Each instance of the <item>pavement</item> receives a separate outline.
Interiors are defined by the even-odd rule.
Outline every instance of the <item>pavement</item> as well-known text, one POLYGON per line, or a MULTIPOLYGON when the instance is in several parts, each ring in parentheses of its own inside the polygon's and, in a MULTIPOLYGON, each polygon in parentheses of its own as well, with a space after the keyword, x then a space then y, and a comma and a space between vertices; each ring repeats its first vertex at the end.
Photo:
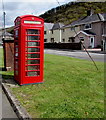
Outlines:
MULTIPOLYGON (((1 119, 5 119, 10 118, 10 119, 19 120, 11 105, 7 98, 7 97, 4 92, 3 90, 2 92, 2 88, 1 83, 0 85, 0 109, 1 107, 0 112, 0 117, 1 119)), ((0 76, 0 83, 2 82, 1 75, 0 76)))
MULTIPOLYGON (((91 60, 87 53, 87 52, 79 50, 68 50, 54 49, 45 49, 44 52, 46 54, 52 54, 64 56, 67 56, 80 59, 91 60)), ((104 59, 105 53, 104 53, 99 50, 98 51, 96 50, 89 51, 88 49, 90 55, 93 59, 95 61, 104 62, 104 59)))
MULTIPOLYGON (((0 73, 0 120, 3 119, 1 120, 6 119, 8 118, 9 119, 19 120, 11 105, 7 98, 7 97, 2 89, 2 76, 0 73)), ((3 68, 0 68, 0 72, 2 69, 3 68)), ((1 45, 0 48, 2 47, 1 45)))
POLYGON ((16 114, 13 110, 12 106, 11 106, 9 101, 8 101, 7 97, 2 90, 2 117, 3 119, 10 118, 17 120, 19 120, 16 114))
POLYGON ((13 117, 13 120, 23 120, 27 119, 28 120, 32 120, 31 117, 27 112, 25 108, 21 106, 20 102, 17 100, 15 96, 12 92, 10 88, 14 87, 18 87, 17 83, 12 79, 3 79, 2 82, 2 88, 3 92, 2 99, 3 103, 2 101, 2 118, 4 118, 4 119, 5 120, 5 118, 11 118, 9 119, 11 120, 13 117))

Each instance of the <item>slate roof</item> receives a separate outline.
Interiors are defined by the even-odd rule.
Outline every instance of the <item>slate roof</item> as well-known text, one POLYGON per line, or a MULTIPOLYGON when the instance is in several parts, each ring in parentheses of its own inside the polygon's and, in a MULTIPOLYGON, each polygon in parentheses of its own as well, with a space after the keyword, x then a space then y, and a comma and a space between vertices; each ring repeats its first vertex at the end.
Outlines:
MULTIPOLYGON (((13 35, 7 32, 5 32, 5 35, 7 36, 11 36, 13 35)), ((0 36, 3 36, 4 34, 4 32, 2 31, 0 31, 0 36)))
POLYGON ((52 29, 52 28, 54 24, 55 23, 44 23, 44 24, 49 30, 52 29))
POLYGON ((61 27, 63 28, 68 27, 75 26, 83 24, 92 23, 93 22, 106 21, 106 13, 101 13, 103 14, 99 13, 97 14, 93 14, 89 16, 84 17, 76 21, 75 21, 68 25, 61 27))
POLYGON ((95 33, 90 31, 91 30, 85 30, 83 31, 89 35, 97 35, 95 33))
POLYGON ((65 25, 61 23, 44 23, 45 26, 50 30, 54 30, 59 29, 65 25))
POLYGON ((88 30, 83 30, 85 31, 80 31, 76 34, 75 34, 74 38, 75 37, 79 34, 82 33, 88 36, 95 36, 96 34, 88 30))
MULTIPOLYGON (((101 15, 104 22, 105 20, 106 22, 106 13, 102 13, 101 15)), ((99 13, 99 15, 100 15, 100 14, 99 13)))
POLYGON ((53 30, 59 29, 65 25, 61 23, 55 23, 52 29, 53 30))

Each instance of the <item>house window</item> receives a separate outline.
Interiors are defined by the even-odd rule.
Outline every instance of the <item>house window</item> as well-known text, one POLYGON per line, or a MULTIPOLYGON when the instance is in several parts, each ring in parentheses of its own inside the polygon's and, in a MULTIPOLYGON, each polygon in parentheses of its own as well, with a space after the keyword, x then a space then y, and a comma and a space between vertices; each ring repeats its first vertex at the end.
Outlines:
POLYGON ((51 38, 51 43, 54 43, 54 38, 51 38))
POLYGON ((80 37, 80 42, 84 42, 84 37, 80 37))
POLYGON ((71 29, 70 27, 71 31, 75 30, 75 27, 71 27, 71 29))
POLYGON ((65 39, 62 39, 63 44, 65 41, 65 39))
POLYGON ((71 38, 70 36, 68 42, 71 42, 71 38))
POLYGON ((85 24, 84 29, 91 29, 92 27, 92 25, 90 24, 85 24))
POLYGON ((63 32, 65 32, 65 29, 63 29, 63 32))
POLYGON ((73 37, 71 37, 72 43, 74 43, 75 42, 75 38, 73 37))
POLYGON ((53 30, 51 31, 52 33, 53 35, 53 30))
POLYGON ((47 42, 47 39, 44 39, 44 42, 47 42))
POLYGON ((73 37, 69 37, 68 43, 69 42, 75 43, 73 42, 75 42, 75 38, 73 37))
POLYGON ((44 34, 47 34, 47 31, 44 31, 44 34))

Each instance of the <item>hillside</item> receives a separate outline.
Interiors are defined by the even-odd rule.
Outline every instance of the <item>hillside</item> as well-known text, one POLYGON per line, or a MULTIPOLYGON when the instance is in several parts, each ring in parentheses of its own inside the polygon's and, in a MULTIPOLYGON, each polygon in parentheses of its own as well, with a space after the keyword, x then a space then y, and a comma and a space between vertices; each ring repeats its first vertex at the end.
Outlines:
POLYGON ((54 8, 48 11, 41 15, 39 16, 43 18, 44 18, 45 22, 51 22, 55 23, 57 22, 61 22, 65 24, 70 24, 71 22, 76 20, 82 17, 87 16, 87 11, 91 10, 92 9, 94 13, 106 13, 106 2, 70 2, 67 4, 65 4, 61 6, 54 8))
MULTIPOLYGON (((44 18, 45 22, 53 22, 51 23, 61 22, 65 24, 69 24, 73 21, 78 20, 78 19, 83 17, 86 16, 87 16, 87 11, 91 10, 91 8, 94 12, 95 13, 106 13, 106 2, 70 2, 67 4, 65 4, 57 7, 50 10, 49 10, 43 14, 39 16, 43 18, 44 18)), ((13 33, 13 28, 15 27, 11 27, 7 29, 8 32, 13 33)))

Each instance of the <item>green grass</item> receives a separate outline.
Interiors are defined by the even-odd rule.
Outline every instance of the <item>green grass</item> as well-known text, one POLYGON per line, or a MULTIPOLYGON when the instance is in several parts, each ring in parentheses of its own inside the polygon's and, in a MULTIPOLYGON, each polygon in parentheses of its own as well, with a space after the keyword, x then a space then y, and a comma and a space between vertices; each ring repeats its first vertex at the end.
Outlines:
POLYGON ((0 67, 3 67, 3 50, 4 49, 0 48, 0 67))
POLYGON ((0 69, 1 69, 0 73, 2 76, 2 77, 6 79, 13 78, 13 71, 7 71, 9 72, 5 71, 2 71, 3 66, 4 67, 3 54, 3 50, 4 49, 0 48, 0 69))
POLYGON ((24 106, 29 113, 33 118, 103 118, 104 108, 104 69, 103 65, 104 66, 102 62, 96 62, 97 65, 99 69, 99 71, 97 71, 94 65, 90 61, 75 59, 75 58, 52 55, 45 54, 44 78, 44 83, 40 84, 31 85, 23 86, 19 86, 15 88, 11 88, 13 92, 17 98, 20 102, 22 106, 24 106))

